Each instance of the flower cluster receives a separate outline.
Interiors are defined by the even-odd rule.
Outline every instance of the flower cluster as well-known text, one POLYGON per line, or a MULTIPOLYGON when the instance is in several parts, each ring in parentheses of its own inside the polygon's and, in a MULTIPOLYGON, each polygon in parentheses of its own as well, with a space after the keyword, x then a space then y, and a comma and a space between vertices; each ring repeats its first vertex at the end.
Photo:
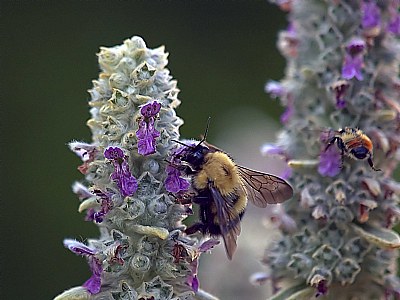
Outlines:
POLYGON ((315 297, 322 299, 400 299, 400 281, 396 274, 396 260, 399 256, 400 236, 392 229, 400 220, 399 196, 400 186, 392 177, 400 158, 399 47, 399 11, 400 1, 348 0, 341 1, 331 0, 323 1, 303 0, 277 1, 277 5, 289 13, 290 28, 279 35, 278 47, 287 60, 286 77, 280 82, 269 83, 266 88, 273 98, 279 97, 286 110, 281 118, 284 128, 275 145, 265 145, 263 153, 283 157, 292 169, 289 179, 295 190, 295 197, 283 205, 280 211, 275 211, 268 216, 281 229, 282 237, 267 251, 263 260, 270 268, 270 274, 255 276, 258 282, 270 280, 276 293, 271 299, 309 299, 315 297), (345 127, 361 129, 365 136, 357 131, 345 133, 344 139, 327 147, 338 130, 345 127), (378 172, 369 165, 373 154, 375 163, 383 172, 378 172), (351 150, 362 158, 366 153, 364 161, 351 154, 351 150))
POLYGON ((93 140, 91 144, 75 141, 68 144, 84 163, 77 169, 84 175, 87 185, 77 182, 73 184, 73 191, 80 199, 79 212, 86 212, 85 220, 95 222, 101 229, 99 239, 89 239, 87 245, 67 238, 63 244, 74 253, 86 258, 93 275, 80 286, 68 290, 54 298, 58 300, 75 299, 130 299, 157 299, 164 300, 193 299, 200 293, 203 299, 215 299, 210 295, 200 290, 197 278, 197 265, 200 254, 212 248, 203 249, 204 243, 185 235, 182 220, 192 211, 189 207, 178 202, 173 194, 189 188, 189 182, 180 177, 180 173, 167 160, 171 153, 176 153, 177 143, 172 141, 179 139, 179 127, 183 123, 173 110, 181 103, 177 98, 178 90, 166 67, 167 57, 163 47, 150 50, 139 36, 124 41, 122 45, 110 48, 102 47, 98 57, 102 71, 98 80, 94 80, 89 104, 92 117, 87 123, 92 132, 93 140))

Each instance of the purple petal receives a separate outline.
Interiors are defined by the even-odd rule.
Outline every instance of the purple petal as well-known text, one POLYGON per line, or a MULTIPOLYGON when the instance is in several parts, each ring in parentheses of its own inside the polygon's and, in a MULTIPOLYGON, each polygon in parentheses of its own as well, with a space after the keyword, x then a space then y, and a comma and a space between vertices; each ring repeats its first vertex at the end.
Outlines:
POLYGON ((380 21, 380 10, 375 1, 367 1, 369 2, 364 1, 362 8, 362 14, 363 12, 362 19, 362 27, 366 29, 368 29, 379 26, 380 21))
POLYGON ((387 28, 387 31, 392 33, 397 36, 399 36, 400 34, 400 14, 396 14, 390 21, 387 28))
POLYGON ((285 154, 285 153, 282 148, 276 145, 277 144, 272 144, 266 143, 268 144, 264 144, 261 148, 261 154, 264 155, 275 155, 284 156, 285 154))
POLYGON ((327 176, 332 177, 336 176, 340 171, 341 169, 341 155, 338 150, 334 147, 329 147, 326 151, 322 152, 320 156, 320 160, 318 168, 318 172, 323 176, 327 176))
POLYGON ((64 246, 76 254, 84 256, 91 256, 95 254, 97 252, 96 249, 92 248, 89 247, 82 243, 72 239, 65 239, 63 242, 64 246))
POLYGON ((102 266, 102 265, 95 257, 91 258, 89 262, 90 268, 92 272, 92 276, 82 285, 92 294, 96 294, 100 291, 101 287, 101 275, 103 271, 102 266))
POLYGON ((146 156, 152 154, 156 152, 155 141, 152 137, 150 138, 142 139, 138 140, 138 154, 146 156))
POLYGON ((180 177, 180 174, 181 175, 179 170, 171 166, 167 166, 166 170, 167 174, 167 178, 165 180, 165 186, 166 190, 173 193, 177 193, 180 191, 185 191, 189 189, 190 183, 185 179, 180 177))
POLYGON ((292 168, 288 166, 286 167, 285 167, 280 176, 282 178, 286 180, 290 178, 293 172, 292 168))
POLYGON ((120 187, 121 193, 124 197, 133 195, 136 191, 138 187, 138 184, 136 178, 131 175, 132 176, 127 177, 123 176, 125 177, 120 178, 120 187))
POLYGON ((294 109, 292 105, 288 105, 286 108, 286 110, 284 112, 280 117, 280 119, 281 123, 286 124, 290 119, 293 115, 294 111, 294 109))
POLYGON ((270 82, 269 80, 265 86, 265 92, 269 94, 273 98, 282 97, 285 93, 285 91, 281 83, 276 81, 272 81, 272 79, 270 82))
POLYGON ((138 139, 138 153, 142 155, 147 155, 155 153, 156 149, 156 141, 155 139, 160 136, 160 132, 155 129, 154 126, 154 120, 152 117, 147 120, 143 120, 139 122, 139 128, 136 132, 136 135, 138 139))
POLYGON ((194 276, 190 276, 186 279, 186 283, 190 286, 191 286, 192 290, 196 292, 198 291, 199 287, 199 281, 197 277, 197 275, 192 275, 194 276))
POLYGON ((317 295, 316 293, 315 297, 318 297, 322 295, 326 295, 328 291, 328 288, 326 280, 322 280, 318 283, 317 288, 317 295))
POLYGON ((93 195, 89 190, 87 187, 82 184, 78 182, 75 182, 72 186, 73 193, 77 195, 80 201, 81 200, 82 200, 92 197, 93 195))
POLYGON ((220 241, 215 239, 208 239, 208 240, 204 242, 199 246, 198 250, 201 252, 206 252, 210 250, 216 246, 216 245, 220 244, 220 241))
POLYGON ((354 38, 347 44, 346 48, 347 52, 352 56, 355 56, 362 53, 364 50, 366 46, 366 44, 364 40, 360 38, 354 38))
POLYGON ((358 80, 362 80, 363 78, 361 71, 361 70, 363 63, 363 59, 361 55, 353 57, 349 55, 346 55, 344 65, 343 63, 342 72, 342 77, 345 79, 351 79, 355 76, 358 80))
POLYGON ((90 161, 94 159, 94 155, 96 154, 97 150, 97 149, 94 145, 82 142, 75 141, 69 143, 69 147, 74 153, 80 157, 83 162, 90 161))
POLYGON ((120 159, 124 157, 124 153, 123 153, 122 149, 121 149, 117 147, 109 147, 105 150, 104 154, 105 158, 112 160, 115 160, 120 159))
POLYGON ((161 106, 161 105, 159 102, 155 101, 154 102, 144 105, 141 109, 141 114, 146 118, 155 117, 153 116, 157 115, 160 110, 161 106))

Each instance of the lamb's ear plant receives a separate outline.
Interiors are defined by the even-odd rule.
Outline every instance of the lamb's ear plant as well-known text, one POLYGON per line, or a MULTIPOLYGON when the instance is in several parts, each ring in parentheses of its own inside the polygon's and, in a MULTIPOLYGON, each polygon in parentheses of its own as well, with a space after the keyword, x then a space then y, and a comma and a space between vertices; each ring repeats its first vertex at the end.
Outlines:
POLYGON ((91 97, 89 102, 91 118, 86 122, 92 133, 92 143, 74 141, 69 144, 71 150, 81 157, 83 164, 77 168, 84 176, 84 181, 73 183, 73 190, 80 200, 79 212, 85 213, 85 219, 99 225, 100 237, 86 242, 69 239, 64 240, 64 246, 76 254, 85 257, 92 273, 91 277, 80 286, 68 290, 54 299, 110 299, 121 300, 216 299, 200 289, 196 273, 200 254, 209 250, 219 242, 212 240, 198 240, 183 235, 185 227, 181 222, 191 211, 190 206, 179 204, 176 194, 189 188, 189 182, 180 176, 179 172, 170 166, 170 155, 178 146, 173 140, 179 140, 179 128, 183 122, 176 114, 174 109, 181 103, 177 97, 179 91, 166 66, 168 57, 163 48, 149 49, 141 37, 134 37, 125 41, 122 45, 109 48, 101 47, 98 57, 101 71, 98 79, 93 81, 93 88, 89 90, 91 97))
POLYGON ((400 184, 394 180, 393 175, 400 158, 400 82, 399 77, 400 51, 400 28, 399 1, 337 0, 287 0, 274 2, 289 13, 289 28, 279 34, 278 47, 287 60, 286 75, 282 82, 269 82, 265 88, 272 96, 279 97, 286 110, 280 119, 284 126, 276 144, 264 145, 265 154, 279 154, 287 161, 290 168, 288 177, 295 191, 295 197, 284 204, 282 209, 273 216, 283 234, 273 246, 267 249, 263 261, 269 266, 270 272, 264 279, 270 278, 274 291, 273 300, 328 299, 372 299, 400 299, 400 281, 397 275, 397 261, 399 257, 400 237, 392 228, 399 222, 400 212, 399 204, 400 184), (343 136, 338 130, 345 127, 361 129, 365 135, 358 133, 343 136), (382 170, 378 172, 369 166, 367 159, 370 153, 375 167, 382 170), (329 143, 335 136, 343 138, 344 146, 338 138, 329 148, 329 143), (360 151, 367 155, 365 160, 356 159, 360 151), (372 141, 373 149, 368 143, 368 138, 372 141))

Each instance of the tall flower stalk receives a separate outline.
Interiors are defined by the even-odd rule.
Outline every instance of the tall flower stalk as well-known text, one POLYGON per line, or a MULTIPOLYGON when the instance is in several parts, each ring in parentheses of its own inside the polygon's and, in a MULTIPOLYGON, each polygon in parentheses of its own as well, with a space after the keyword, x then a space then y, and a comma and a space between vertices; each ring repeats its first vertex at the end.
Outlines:
POLYGON ((87 244, 73 239, 64 240, 64 246, 74 253, 87 259, 92 276, 80 286, 68 290, 54 299, 108 299, 123 300, 216 299, 199 289, 197 273, 199 255, 211 249, 217 242, 213 240, 198 241, 183 234, 185 227, 181 222, 191 211, 190 206, 181 204, 176 193, 189 188, 189 183, 177 173, 170 170, 170 156, 177 148, 175 140, 179 139, 179 128, 183 123, 173 110, 180 104, 176 84, 165 67, 167 63, 167 54, 162 47, 150 50, 139 36, 124 41, 122 45, 110 48, 102 47, 98 55, 101 72, 98 79, 93 81, 93 88, 89 90, 91 97, 89 102, 91 117, 87 123, 92 133, 92 143, 74 141, 69 144, 71 150, 81 157, 83 164, 77 168, 85 177, 84 183, 76 182, 73 186, 73 190, 80 200, 79 212, 86 212, 85 220, 93 222, 99 226, 101 236, 97 239, 89 239, 87 244))
MULTIPOLYGON (((399 1, 337 0, 288 0, 274 2, 289 13, 289 28, 279 34, 278 47, 287 60, 286 76, 281 82, 269 82, 265 89, 275 97, 279 97, 286 109, 281 118, 284 126, 276 144, 263 146, 266 154, 283 156, 291 170, 287 172, 296 194, 273 219, 279 226, 283 236, 267 250, 263 261, 269 266, 271 273, 267 276, 272 282, 275 294, 271 299, 350 299, 400 299, 400 281, 396 274, 397 270, 396 260, 399 256, 400 236, 392 229, 400 220, 399 198, 400 184, 393 179, 392 175, 400 159, 400 82, 399 78, 400 48, 399 38, 400 30, 399 1), (373 162, 381 171, 374 171, 365 160, 354 159, 342 153, 337 144, 327 147, 333 136, 341 137, 337 130, 345 127, 361 129, 373 144, 373 162)), ((361 136, 344 136, 347 141, 361 136)))

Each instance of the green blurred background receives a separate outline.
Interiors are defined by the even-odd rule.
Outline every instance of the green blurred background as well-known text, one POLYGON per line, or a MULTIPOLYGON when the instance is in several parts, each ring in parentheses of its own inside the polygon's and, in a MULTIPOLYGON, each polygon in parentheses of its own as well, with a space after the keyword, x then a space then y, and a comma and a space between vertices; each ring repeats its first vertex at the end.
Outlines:
POLYGON ((2 130, 4 134, 2 145, 3 194, 2 199, 2 226, 1 299, 50 299, 65 289, 83 283, 90 275, 85 261, 66 250, 61 243, 66 236, 82 240, 99 235, 97 226, 83 221, 83 216, 77 212, 78 201, 69 188, 73 182, 83 178, 76 168, 81 161, 67 149, 66 143, 74 139, 90 141, 90 133, 85 123, 89 116, 87 102, 89 96, 86 90, 91 88, 91 80, 98 77, 97 53, 100 46, 113 46, 134 35, 142 36, 150 48, 164 45, 170 54, 168 67, 178 82, 182 103, 177 113, 186 121, 180 133, 185 137, 197 137, 203 132, 207 116, 213 116, 209 140, 214 141, 218 135, 235 139, 236 129, 270 116, 275 124, 273 128, 255 123, 261 135, 253 135, 255 153, 268 136, 279 127, 278 116, 282 109, 277 102, 269 100, 262 90, 268 78, 281 79, 285 64, 275 47, 277 30, 285 27, 285 15, 266 1, 209 1, 1 1, 1 45, 2 130))

